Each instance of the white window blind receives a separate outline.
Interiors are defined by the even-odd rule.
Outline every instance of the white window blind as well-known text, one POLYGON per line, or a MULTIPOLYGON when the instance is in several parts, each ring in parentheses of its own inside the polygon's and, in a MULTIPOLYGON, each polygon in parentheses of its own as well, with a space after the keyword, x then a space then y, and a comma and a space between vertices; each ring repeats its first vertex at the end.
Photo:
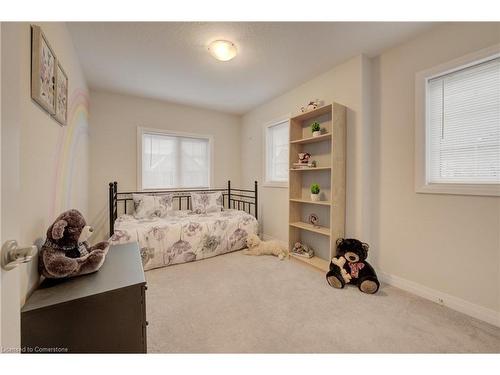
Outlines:
POLYGON ((209 187, 210 175, 210 150, 208 138, 200 138, 154 133, 143 132, 142 135, 142 189, 149 189, 184 188, 205 187, 209 187))
POLYGON ((288 181, 289 157, 288 152, 289 154, 289 126, 288 121, 284 121, 268 127, 266 128, 266 139, 267 149, 266 154, 267 158, 266 163, 266 182, 271 182, 285 183, 288 181))
POLYGON ((500 58, 496 57, 438 77, 429 79, 427 83, 427 179, 429 183, 496 184, 500 183, 500 58))

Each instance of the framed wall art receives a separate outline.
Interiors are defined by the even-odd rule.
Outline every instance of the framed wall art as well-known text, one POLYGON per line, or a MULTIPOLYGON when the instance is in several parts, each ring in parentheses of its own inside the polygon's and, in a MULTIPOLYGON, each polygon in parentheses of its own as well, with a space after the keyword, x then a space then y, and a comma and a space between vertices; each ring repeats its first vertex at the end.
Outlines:
POLYGON ((54 53, 40 27, 32 24, 31 29, 32 40, 31 47, 31 95, 32 99, 51 115, 55 115, 55 90, 56 58, 54 53))
POLYGON ((55 111, 54 118, 62 125, 67 125, 67 117, 68 95, 68 79, 66 74, 58 61, 56 65, 55 86, 55 111))

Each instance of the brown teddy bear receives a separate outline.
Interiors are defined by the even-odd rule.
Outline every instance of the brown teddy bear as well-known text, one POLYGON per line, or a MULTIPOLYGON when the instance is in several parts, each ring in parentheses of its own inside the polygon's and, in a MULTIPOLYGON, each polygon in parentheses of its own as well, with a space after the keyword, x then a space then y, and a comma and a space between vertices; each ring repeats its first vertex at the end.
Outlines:
POLYGON ((86 225, 83 215, 77 210, 71 209, 61 214, 47 230, 47 237, 45 242, 41 249, 39 257, 39 273, 45 277, 55 279, 72 277, 91 273, 96 271, 101 267, 104 262, 109 246, 109 242, 101 242, 91 247, 88 245, 87 240, 93 231, 92 227, 86 225))

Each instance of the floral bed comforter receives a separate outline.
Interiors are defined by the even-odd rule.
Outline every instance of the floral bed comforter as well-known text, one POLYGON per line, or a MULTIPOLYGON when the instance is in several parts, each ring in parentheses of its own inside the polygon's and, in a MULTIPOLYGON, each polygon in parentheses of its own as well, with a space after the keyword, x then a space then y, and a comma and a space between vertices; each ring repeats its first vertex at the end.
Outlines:
POLYGON ((203 214, 197 214, 190 211, 176 211, 171 215, 161 218, 157 217, 149 219, 137 219, 130 215, 122 215, 115 222, 114 234, 110 239, 111 244, 120 244, 138 241, 144 270, 148 270, 160 267, 202 259, 244 248, 246 239, 249 234, 257 233, 258 229, 257 220, 251 215, 242 211, 230 209, 218 212, 203 214))

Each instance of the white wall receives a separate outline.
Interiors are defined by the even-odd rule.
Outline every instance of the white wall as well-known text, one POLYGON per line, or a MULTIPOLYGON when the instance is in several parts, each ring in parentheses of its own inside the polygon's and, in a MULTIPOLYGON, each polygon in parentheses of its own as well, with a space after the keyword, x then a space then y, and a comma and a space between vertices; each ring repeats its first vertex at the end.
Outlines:
POLYGON ((499 323, 500 298, 500 197, 488 197, 424 194, 416 194, 414 188, 414 163, 415 73, 500 42, 500 23, 461 23, 444 25, 396 48, 389 50, 374 61, 373 74, 375 78, 373 96, 377 113, 374 119, 373 165, 374 205, 372 212, 373 240, 373 255, 379 270, 463 300, 456 303, 465 305, 469 303, 482 307, 482 315, 496 316, 499 323))
MULTIPOLYGON (((88 96, 87 87, 68 31, 64 23, 39 23, 69 78, 68 126, 62 127, 30 99, 30 23, 5 23, 1 25, 2 51, 1 58, 2 80, 1 85, 2 115, 2 240, 15 239, 22 245, 40 243, 45 237, 46 230, 60 211, 73 207, 88 214, 88 155, 87 124, 88 96)), ((8 272, 2 272, 2 322, 3 346, 19 346, 19 309, 29 292, 38 283, 37 259, 30 263, 8 272)))
MULTIPOLYGON (((493 323, 500 324, 500 197, 486 197, 416 194, 414 190, 414 89, 415 73, 472 52, 500 42, 500 23, 458 23, 439 26, 413 40, 391 49, 374 59, 357 57, 335 67, 328 72, 254 109, 243 116, 241 133, 242 181, 247 184, 254 179, 263 180, 263 125, 286 114, 295 114, 302 105, 311 99, 320 98, 327 102, 336 101, 348 106, 347 187, 347 208, 346 235, 360 238, 371 244, 370 260, 384 279, 433 300, 442 299, 444 304, 493 323)), ((286 242, 288 234, 288 193, 286 189, 262 187, 261 192, 261 223, 264 234, 286 242)))
POLYGON ((150 128, 162 129, 214 136, 214 187, 225 187, 229 178, 235 188, 240 184, 240 153, 239 149, 240 135, 239 117, 223 113, 150 99, 104 92, 91 91, 90 135, 91 155, 90 192, 92 198, 90 205, 91 224, 97 229, 97 237, 104 238, 108 233, 108 182, 117 180, 119 191, 135 190, 137 183, 137 126, 150 128))
MULTIPOLYGON (((346 227, 346 235, 358 237, 370 240, 370 227, 364 217, 370 205, 370 170, 366 163, 369 156, 370 108, 363 93, 369 90, 370 60, 363 56, 359 56, 344 63, 290 91, 254 109, 243 116, 241 136, 242 170, 242 182, 248 184, 255 179, 261 182, 264 181, 264 134, 263 130, 266 123, 287 115, 295 115, 300 111, 300 107, 317 97, 326 103, 337 102, 347 106, 347 191, 346 204, 347 208, 346 227)), ((288 237, 288 192, 286 188, 267 187, 263 186, 260 189, 260 218, 263 235, 287 242, 288 237)))

